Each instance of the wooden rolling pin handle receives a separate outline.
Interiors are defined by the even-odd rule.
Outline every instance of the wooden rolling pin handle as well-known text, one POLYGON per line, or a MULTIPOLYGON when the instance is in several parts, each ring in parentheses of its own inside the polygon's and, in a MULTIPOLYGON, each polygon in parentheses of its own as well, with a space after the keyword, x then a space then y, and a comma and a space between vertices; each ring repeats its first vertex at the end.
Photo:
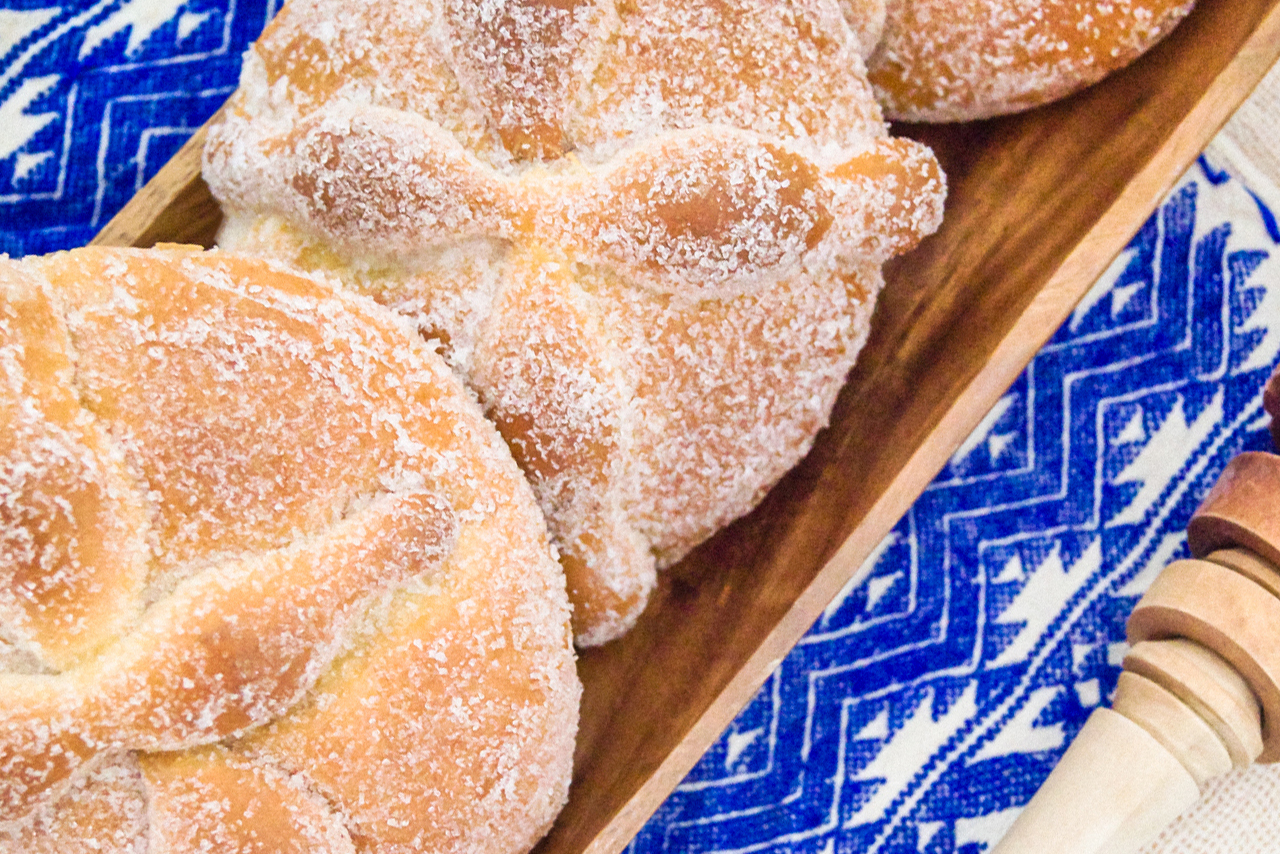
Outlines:
POLYGON ((1182 638, 1145 641, 1134 644, 1123 663, 1125 673, 1143 677, 1165 689, 1198 715, 1214 730, 1225 748, 1233 766, 1244 767, 1255 761, 1262 753, 1261 709, 1249 685, 1225 659, 1196 642, 1182 638))
POLYGON ((1138 725, 1159 742, 1184 768, 1194 780, 1199 792, 1209 781, 1235 767, 1225 741, 1215 727, 1202 716, 1195 707, 1150 679, 1132 672, 1123 672, 1119 678, 1111 709, 1138 725))
MULTIPOLYGON (((1132 649, 1126 658, 1111 709, 1098 709, 1092 714, 1052 774, 994 850, 995 854, 1126 854, 1137 851, 1194 801, 1208 781, 1234 767, 1280 759, 1280 639, 1280 456, 1248 452, 1231 461, 1193 518, 1187 533, 1195 559, 1177 561, 1164 569, 1134 610, 1127 627, 1132 649)), ((1269 407, 1275 407, 1276 382, 1273 377, 1269 407)))
POLYGON ((1183 638, 1194 642, 1223 658, 1244 681, 1261 708, 1262 761, 1280 759, 1280 691, 1280 645, 1276 641, 1276 627, 1280 625, 1280 601, 1264 588, 1236 571, 1211 561, 1189 560, 1174 562, 1162 572, 1133 611, 1127 627, 1131 643, 1183 638))
POLYGON ((1109 708, 1099 708, 1092 713, 1058 764, 1001 841, 993 848, 993 854, 1117 854, 1136 850, 1199 798, 1199 788, 1193 775, 1158 739, 1124 715, 1109 708))
POLYGON ((1181 637, 1138 642, 1126 659, 1112 707, 1096 709, 1044 784, 994 850, 995 854, 1125 854, 1137 851, 1198 799, 1205 784, 1231 768, 1249 765, 1262 752, 1261 714, 1251 688, 1226 659, 1196 642, 1181 637))
POLYGON ((1263 452, 1243 452, 1230 461, 1191 519, 1187 529, 1188 545, 1195 556, 1202 557, 1219 550, 1238 548, 1254 553, 1274 566, 1280 566, 1280 456, 1263 452))

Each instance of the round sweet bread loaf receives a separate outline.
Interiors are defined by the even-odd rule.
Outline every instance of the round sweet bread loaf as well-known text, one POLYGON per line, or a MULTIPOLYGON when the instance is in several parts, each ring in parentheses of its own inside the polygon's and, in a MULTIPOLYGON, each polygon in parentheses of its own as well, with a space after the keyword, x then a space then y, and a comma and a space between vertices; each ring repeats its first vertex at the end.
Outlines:
POLYGON ((168 246, 154 251, 91 249, 0 264, 0 795, 1 852, 521 852, 543 835, 567 796, 579 699, 564 581, 531 492, 505 446, 452 373, 397 317, 368 301, 258 261, 168 246))
MULTIPOLYGON (((887 116, 907 121, 950 122, 981 119, 1031 108, 1067 96, 1131 62, 1165 36, 1190 10, 1195 0, 998 0, 980 5, 960 0, 885 0, 885 19, 881 38, 868 60, 869 76, 887 116)), ((847 6, 847 14, 859 14, 847 6)))
POLYGON ((620 635, 638 617, 661 567, 671 564, 721 526, 748 511, 811 446, 865 337, 884 262, 937 228, 945 183, 931 152, 913 141, 890 139, 864 74, 862 55, 878 36, 877 0, 865 0, 869 20, 852 27, 834 0, 715 2, 704 0, 518 0, 449 2, 290 0, 247 58, 240 87, 205 148, 205 177, 226 213, 219 244, 326 272, 409 316, 477 393, 533 484, 565 566, 579 643, 596 644, 620 635))

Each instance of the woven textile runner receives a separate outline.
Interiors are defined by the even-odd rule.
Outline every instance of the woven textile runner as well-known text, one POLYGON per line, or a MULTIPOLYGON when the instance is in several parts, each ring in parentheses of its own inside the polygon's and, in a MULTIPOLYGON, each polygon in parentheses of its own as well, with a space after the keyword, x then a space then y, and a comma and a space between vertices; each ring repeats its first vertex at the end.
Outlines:
MULTIPOLYGON (((1276 69, 1184 177, 870 559, 859 584, 845 589, 632 845, 631 852, 864 852, 977 854, 999 839, 1095 707, 1109 699, 1120 671, 1127 615, 1156 574, 1174 559, 1188 556, 1184 525, 1227 461, 1242 450, 1272 450, 1260 390, 1280 356, 1280 156, 1280 74, 1276 69)), ((1280 771, 1258 767, 1223 778, 1205 801, 1148 851, 1259 854, 1280 850, 1280 771)))
MULTIPOLYGON (((1053 765, 1092 708, 1107 701, 1119 673, 1125 617, 1155 572, 1187 551, 1183 529, 1200 498, 1232 454, 1270 447, 1258 389, 1280 355, 1280 161, 1266 146, 1280 135, 1265 117, 1280 114, 1274 79, 1193 167, 872 557, 864 581, 844 591, 632 843, 633 854, 653 852, 953 852, 976 854, 996 840, 1053 765)), ((58 5, 7 0, 0 7, 0 252, 21 255, 81 245, 89 240, 235 88, 241 54, 279 6, 277 0, 102 0, 58 5)), ((1280 774, 1257 769, 1227 777, 1208 800, 1151 849, 1171 853, 1273 851, 1280 836, 1280 774)))

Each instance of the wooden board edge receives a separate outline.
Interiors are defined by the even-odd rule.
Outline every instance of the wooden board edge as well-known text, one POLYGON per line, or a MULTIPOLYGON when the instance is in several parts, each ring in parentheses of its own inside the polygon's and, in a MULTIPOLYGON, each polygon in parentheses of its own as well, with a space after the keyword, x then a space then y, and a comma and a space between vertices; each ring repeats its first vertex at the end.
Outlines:
POLYGON ((1058 267, 999 343, 980 372, 968 383, 871 509, 679 744, 584 850, 584 854, 618 854, 743 708, 837 594, 857 576, 867 557, 935 476, 1098 279, 1145 220, 1280 57, 1280 7, 1273 9, 1142 169, 1126 185, 1121 194, 1058 267))
POLYGON ((210 124, 221 114, 221 108, 218 113, 196 131, 179 150, 107 223, 91 241, 89 245, 125 247, 148 246, 164 238, 160 231, 172 217, 190 211, 183 201, 192 197, 191 186, 202 182, 202 154, 210 124))

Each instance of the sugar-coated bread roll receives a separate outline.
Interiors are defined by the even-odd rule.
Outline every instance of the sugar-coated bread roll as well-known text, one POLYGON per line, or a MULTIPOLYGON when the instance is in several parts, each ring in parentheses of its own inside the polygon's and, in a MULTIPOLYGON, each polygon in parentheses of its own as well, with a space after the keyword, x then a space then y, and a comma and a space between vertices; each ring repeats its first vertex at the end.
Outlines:
MULTIPOLYGON (((1123 67, 1164 37, 1190 10, 1195 0, 995 0, 983 4, 962 0, 885 0, 885 20, 881 39, 868 61, 870 80, 888 117, 912 121, 946 122, 973 120, 1020 111, 1066 96, 1123 67)), ((864 14, 849 0, 844 0, 849 16, 864 14)))
POLYGON ((330 273, 410 317, 474 389, 529 475, 566 568, 579 643, 592 645, 616 637, 636 620, 662 568, 751 507, 810 448, 865 337, 883 262, 937 228, 945 184, 931 152, 914 142, 889 138, 864 74, 861 55, 877 28, 852 28, 834 0, 717 2, 706 0, 567 0, 452 0, 448 2, 291 0, 248 56, 239 91, 206 146, 205 177, 226 212, 220 244, 330 273))
POLYGON ((446 366, 396 316, 366 300, 256 261, 170 246, 153 251, 92 249, 0 264, 0 694, 0 853, 164 852, 523 852, 544 834, 567 796, 579 700, 564 582, 532 494, 502 441, 446 366))

